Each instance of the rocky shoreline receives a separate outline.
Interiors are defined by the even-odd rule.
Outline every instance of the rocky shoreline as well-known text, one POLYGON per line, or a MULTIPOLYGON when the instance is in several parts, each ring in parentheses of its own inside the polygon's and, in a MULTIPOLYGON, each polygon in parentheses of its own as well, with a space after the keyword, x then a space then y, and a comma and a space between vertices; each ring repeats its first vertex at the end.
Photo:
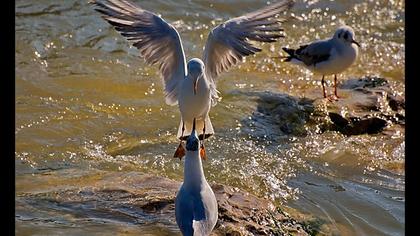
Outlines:
POLYGON ((342 99, 331 104, 328 108, 328 115, 332 123, 323 126, 323 130, 334 130, 346 135, 374 134, 382 132, 385 128, 391 128, 395 125, 401 127, 405 127, 405 99, 397 95, 393 95, 389 84, 386 79, 377 77, 366 77, 364 78, 348 80, 339 87, 350 94, 349 99, 342 99))
MULTIPOLYGON (((99 178, 95 177, 96 180, 77 188, 66 189, 32 194, 20 194, 16 196, 17 216, 20 208, 29 207, 34 208, 39 212, 58 211, 64 215, 72 215, 77 221, 92 219, 111 220, 129 224, 138 224, 142 222, 153 221, 166 222, 167 226, 176 229, 174 200, 181 182, 162 177, 136 172, 114 173, 104 172, 99 174, 99 178)), ((219 217, 217 225, 211 235, 308 235, 310 230, 308 225, 294 218, 282 208, 275 207, 273 203, 236 188, 220 184, 212 184, 217 199, 219 208, 219 217)))
POLYGON ((352 135, 371 134, 376 134, 388 130, 396 129, 405 127, 405 101, 404 97, 393 94, 390 85, 386 79, 377 77, 367 77, 363 78, 346 80, 339 87, 340 91, 345 96, 335 101, 321 98, 314 99, 308 98, 300 98, 281 93, 261 92, 247 93, 247 95, 254 98, 258 104, 250 119, 243 119, 244 131, 254 138, 275 139, 289 135, 304 136, 308 135, 308 126, 315 127, 316 132, 321 133, 328 131, 336 131, 348 136, 352 135))

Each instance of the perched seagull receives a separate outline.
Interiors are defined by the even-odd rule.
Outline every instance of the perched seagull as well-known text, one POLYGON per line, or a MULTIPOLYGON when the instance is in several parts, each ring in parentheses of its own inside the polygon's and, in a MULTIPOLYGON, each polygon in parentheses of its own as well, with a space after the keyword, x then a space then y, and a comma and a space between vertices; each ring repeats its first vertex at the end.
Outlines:
MULTIPOLYGON (((163 80, 166 103, 170 105, 178 104, 181 114, 181 119, 177 136, 181 140, 174 156, 181 158, 186 154, 182 141, 189 137, 183 135, 191 133, 192 122, 193 118, 197 118, 197 129, 203 132, 198 136, 203 140, 215 134, 209 116, 210 107, 216 105, 218 97, 215 80, 221 73, 227 71, 233 66, 242 61, 243 57, 254 54, 262 50, 251 43, 251 41, 266 42, 274 42, 284 35, 280 34, 283 30, 279 25, 286 20, 276 16, 282 13, 293 5, 293 0, 283 0, 242 16, 231 19, 217 26, 209 33, 203 56, 203 61, 197 58, 193 58, 186 63, 184 52, 179 34, 174 27, 155 14, 125 0, 93 0, 92 3, 98 6, 97 11, 103 14, 103 18, 109 22, 119 32, 138 48, 141 55, 149 65, 158 64, 163 80)), ((202 141, 200 149, 202 159, 206 158, 204 146, 202 141)))
POLYGON ((337 74, 342 72, 352 65, 358 56, 358 48, 360 44, 354 40, 355 35, 353 29, 348 26, 340 26, 335 32, 332 38, 313 42, 309 44, 303 45, 296 49, 283 48, 283 50, 289 54, 284 61, 289 61, 295 64, 303 65, 308 69, 315 73, 322 74, 322 80, 321 80, 324 98, 327 98, 324 83, 324 76, 334 74, 334 94, 336 98, 338 98, 337 89, 337 74))
POLYGON ((187 138, 186 145, 186 154, 184 166, 184 181, 178 192, 175 202, 175 207, 176 221, 181 231, 184 236, 205 236, 209 235, 217 223, 218 215, 218 205, 214 193, 205 178, 199 151, 199 139, 195 127, 196 121, 194 117, 191 135, 187 138))

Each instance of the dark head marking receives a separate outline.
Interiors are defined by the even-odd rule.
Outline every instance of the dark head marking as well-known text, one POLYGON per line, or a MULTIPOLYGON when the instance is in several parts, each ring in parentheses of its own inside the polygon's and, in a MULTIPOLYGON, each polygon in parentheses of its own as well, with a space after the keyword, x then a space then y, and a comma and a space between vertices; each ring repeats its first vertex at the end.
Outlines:
POLYGON ((198 138, 195 137, 190 135, 187 140, 186 143, 186 150, 189 151, 198 151, 199 147, 199 142, 198 138))
POLYGON ((347 31, 344 35, 344 39, 347 40, 348 40, 349 36, 348 32, 347 31))

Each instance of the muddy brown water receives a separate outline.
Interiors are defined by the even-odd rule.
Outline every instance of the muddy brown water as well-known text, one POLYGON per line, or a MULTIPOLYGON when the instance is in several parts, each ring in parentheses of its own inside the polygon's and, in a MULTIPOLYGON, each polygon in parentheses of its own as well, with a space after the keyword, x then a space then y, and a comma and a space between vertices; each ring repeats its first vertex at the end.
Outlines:
MULTIPOLYGON (((169 219, 152 219, 134 214, 136 220, 126 219, 111 211, 106 214, 96 211, 79 217, 80 209, 43 200, 35 196, 84 186, 101 177, 94 174, 101 171, 123 174, 130 171, 144 172, 178 180, 182 180, 182 162, 171 157, 177 145, 175 136, 179 122, 178 108, 167 106, 164 102, 161 83, 156 66, 147 66, 138 58, 136 49, 132 47, 101 18, 86 1, 17 0, 15 9, 16 47, 16 123, 15 130, 16 140, 16 235, 23 235, 158 235, 180 234, 175 223, 169 219)), ((262 45, 265 50, 218 78, 218 88, 223 99, 210 113, 216 133, 207 143, 209 160, 203 164, 208 181, 234 186, 316 217, 328 226, 328 230, 320 227, 320 233, 347 235, 404 235, 404 201, 405 183, 404 162, 405 134, 403 129, 372 135, 344 136, 335 132, 318 133, 316 124, 303 124, 301 128, 307 131, 307 136, 282 133, 273 136, 254 138, 249 120, 258 107, 258 97, 251 95, 267 91, 299 98, 304 97, 318 99, 322 96, 320 80, 304 69, 275 60, 283 46, 292 46, 330 36, 336 27, 343 22, 355 28, 356 38, 361 44, 360 57, 352 67, 339 76, 339 81, 371 75, 387 78, 394 94, 404 96, 405 91, 404 1, 297 1, 292 11, 294 17, 284 25, 286 37, 271 45, 262 45)), ((259 1, 198 1, 174 0, 137 1, 146 9, 157 12, 174 25, 180 32, 187 58, 200 57, 209 30, 223 20, 242 14, 265 4, 259 1)), ((358 99, 343 92, 345 99, 358 99)), ((331 93, 332 78, 327 77, 331 93)), ((113 179, 101 180, 112 183, 113 179)))

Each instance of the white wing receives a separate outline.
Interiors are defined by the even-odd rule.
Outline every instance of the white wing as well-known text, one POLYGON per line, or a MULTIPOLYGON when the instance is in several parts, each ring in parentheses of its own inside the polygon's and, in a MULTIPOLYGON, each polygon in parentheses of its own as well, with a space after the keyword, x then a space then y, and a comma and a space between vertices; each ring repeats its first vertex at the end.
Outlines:
POLYGON ((229 20, 213 29, 209 34, 205 48, 203 58, 205 65, 207 76, 213 80, 221 73, 228 70, 242 60, 244 56, 252 55, 262 50, 249 42, 251 41, 270 42, 275 42, 277 38, 284 37, 279 33, 284 30, 281 28, 279 23, 284 22, 285 18, 275 18, 275 16, 290 8, 293 4, 293 0, 284 0, 265 7, 261 9, 233 19, 229 20))
POLYGON ((160 17, 125 0, 94 0, 92 3, 99 7, 96 10, 104 15, 103 18, 113 25, 120 34, 128 39, 135 47, 139 49, 141 57, 143 57, 149 65, 158 64, 162 75, 165 88, 165 95, 166 103, 170 105, 176 105, 177 103, 179 81, 185 77, 186 69, 185 57, 179 34, 174 27, 166 22, 160 17))

